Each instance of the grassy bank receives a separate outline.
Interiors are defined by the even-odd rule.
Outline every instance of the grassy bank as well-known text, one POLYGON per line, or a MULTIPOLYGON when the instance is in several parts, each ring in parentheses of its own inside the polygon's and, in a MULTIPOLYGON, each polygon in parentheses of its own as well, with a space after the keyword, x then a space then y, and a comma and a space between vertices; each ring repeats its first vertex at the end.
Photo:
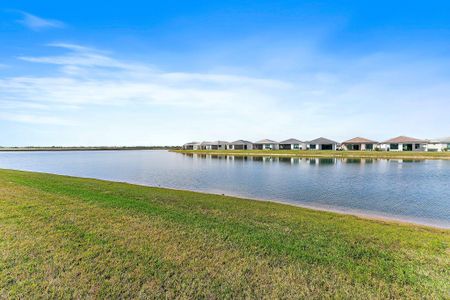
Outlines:
POLYGON ((450 274, 450 231, 418 226, 362 219, 355 217, 311 210, 273 203, 247 200, 215 195, 138 186, 128 184, 26 172, 0 170, 0 298, 84 298, 88 297, 109 298, 127 297, 140 298, 182 297, 187 298, 359 298, 447 298, 450 292, 448 281, 450 274))
POLYGON ((170 150, 179 153, 202 154, 251 156, 277 156, 300 157, 325 157, 348 158, 379 158, 390 159, 388 158, 397 159, 450 159, 450 152, 397 152, 389 151, 391 152, 383 151, 341 151, 321 150, 323 151, 315 150, 170 150))

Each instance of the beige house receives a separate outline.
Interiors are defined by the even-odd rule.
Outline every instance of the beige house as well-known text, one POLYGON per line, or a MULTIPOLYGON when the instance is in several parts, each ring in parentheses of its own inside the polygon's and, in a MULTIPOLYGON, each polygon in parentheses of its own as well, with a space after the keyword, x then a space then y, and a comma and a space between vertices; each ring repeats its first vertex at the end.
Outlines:
POLYGON ((360 137, 356 137, 349 140, 342 142, 342 146, 344 150, 365 151, 369 151, 373 150, 377 147, 378 143, 378 142, 364 138, 360 137))
POLYGON ((380 145, 382 150, 389 151, 426 151, 427 141, 411 137, 403 136, 399 136, 394 138, 393 138, 383 142, 380 145))

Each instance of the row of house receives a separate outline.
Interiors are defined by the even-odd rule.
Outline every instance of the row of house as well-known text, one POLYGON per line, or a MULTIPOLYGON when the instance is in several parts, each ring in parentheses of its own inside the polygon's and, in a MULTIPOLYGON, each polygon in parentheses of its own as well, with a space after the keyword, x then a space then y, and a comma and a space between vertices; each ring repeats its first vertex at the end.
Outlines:
POLYGON ((400 136, 381 142, 360 137, 356 137, 352 139, 339 143, 330 139, 322 137, 309 141, 302 141, 293 138, 278 142, 268 139, 264 139, 256 142, 252 142, 244 140, 239 140, 232 142, 221 141, 209 142, 193 142, 184 144, 182 149, 189 150, 281 150, 342 150, 365 151, 379 150, 384 151, 445 151, 450 150, 450 137, 439 139, 429 140, 425 140, 404 136, 400 136))

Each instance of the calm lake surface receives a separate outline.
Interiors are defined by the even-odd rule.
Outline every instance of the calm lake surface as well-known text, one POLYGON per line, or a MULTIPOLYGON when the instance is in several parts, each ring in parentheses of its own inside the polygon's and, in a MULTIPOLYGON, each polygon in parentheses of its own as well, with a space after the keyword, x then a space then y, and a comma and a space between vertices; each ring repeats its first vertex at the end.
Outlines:
POLYGON ((165 151, 79 151, 57 152, 0 152, 0 168, 34 171, 126 182, 146 185, 215 193, 245 197, 278 201, 323 209, 385 217, 450 228, 450 160, 346 159, 324 158, 286 158, 192 155, 172 153, 165 151))

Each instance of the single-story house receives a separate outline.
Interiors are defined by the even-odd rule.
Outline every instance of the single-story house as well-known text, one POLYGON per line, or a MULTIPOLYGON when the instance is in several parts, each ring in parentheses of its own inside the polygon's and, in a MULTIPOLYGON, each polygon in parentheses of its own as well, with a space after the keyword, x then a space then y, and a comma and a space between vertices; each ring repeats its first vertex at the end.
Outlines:
POLYGON ((280 144, 275 141, 268 139, 264 139, 254 143, 254 149, 263 150, 278 150, 279 146, 279 145, 280 144))
POLYGON ((394 138, 393 138, 383 142, 380 145, 382 150, 389 151, 426 151, 427 141, 415 138, 404 136, 399 136, 394 138))
POLYGON ((202 142, 201 145, 201 149, 204 150, 226 150, 226 146, 228 145, 228 142, 224 141, 216 141, 212 142, 202 142))
POLYGON ((429 140, 427 140, 426 151, 433 152, 439 152, 446 151, 450 151, 450 137, 444 137, 446 138, 441 138, 429 140))
POLYGON ((299 140, 292 138, 280 142, 279 145, 279 149, 282 150, 301 150, 306 148, 306 147, 305 143, 299 140))
POLYGON ((238 140, 227 144, 227 146, 226 146, 228 150, 249 150, 253 149, 253 143, 249 141, 243 140, 238 140))
POLYGON ((378 144, 378 142, 364 138, 360 137, 356 137, 349 140, 342 142, 343 149, 346 150, 352 150, 361 151, 370 150, 374 150, 378 144))
POLYGON ((307 145, 307 149, 314 150, 336 150, 338 145, 338 142, 322 137, 315 139, 310 141, 306 143, 307 145))
POLYGON ((191 143, 187 143, 182 146, 183 149, 186 150, 201 150, 201 143, 197 142, 189 142, 191 143))

